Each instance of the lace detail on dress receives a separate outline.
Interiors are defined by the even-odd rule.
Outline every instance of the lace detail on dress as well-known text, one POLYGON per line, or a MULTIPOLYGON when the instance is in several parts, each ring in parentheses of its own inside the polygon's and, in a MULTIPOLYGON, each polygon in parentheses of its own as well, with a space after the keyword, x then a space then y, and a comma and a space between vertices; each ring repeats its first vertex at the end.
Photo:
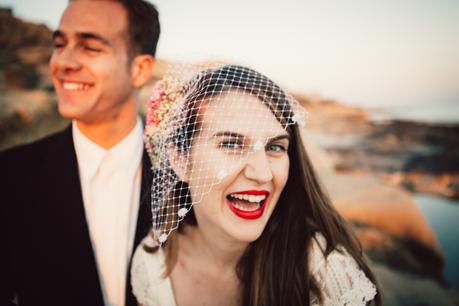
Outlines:
MULTIPOLYGON (((334 251, 325 259, 322 252, 325 248, 326 244, 325 238, 320 235, 316 235, 316 241, 313 242, 309 258, 311 270, 319 285, 324 297, 324 301, 321 305, 316 297, 311 298, 310 305, 315 306, 363 306, 368 302, 372 300, 376 294, 376 288, 372 282, 368 279, 352 257, 342 248, 334 251)), ((165 306, 176 305, 170 280, 170 278, 162 278, 161 276, 164 271, 164 255, 161 249, 154 254, 148 253, 143 250, 142 245, 139 245, 134 255, 131 270, 131 280, 134 294, 140 304, 144 306, 165 306)), ((146 237, 144 242, 151 237, 146 237)))
MULTIPOLYGON (((335 250, 325 259, 322 252, 325 248, 326 243, 324 237, 316 235, 317 242, 313 243, 311 258, 311 266, 313 274, 319 285, 324 298, 322 306, 364 306, 368 302, 372 300, 377 293, 375 285, 370 281, 359 267, 354 258, 350 255, 342 248, 335 250)), ((310 304, 313 306, 319 306, 318 298, 313 297, 310 304)))
POLYGON ((141 305, 146 305, 150 306, 159 305, 155 299, 153 283, 150 277, 149 279, 148 266, 147 268, 148 263, 143 256, 147 255, 140 245, 137 249, 133 258, 131 270, 131 280, 133 291, 133 293, 137 300, 141 305))
POLYGON ((161 276, 164 271, 164 256, 161 249, 154 254, 145 252, 142 246, 147 240, 151 240, 151 237, 147 236, 141 244, 137 248, 133 257, 131 271, 131 281, 134 295, 141 306, 164 306, 175 305, 172 289, 170 282, 170 278, 162 278, 161 276))

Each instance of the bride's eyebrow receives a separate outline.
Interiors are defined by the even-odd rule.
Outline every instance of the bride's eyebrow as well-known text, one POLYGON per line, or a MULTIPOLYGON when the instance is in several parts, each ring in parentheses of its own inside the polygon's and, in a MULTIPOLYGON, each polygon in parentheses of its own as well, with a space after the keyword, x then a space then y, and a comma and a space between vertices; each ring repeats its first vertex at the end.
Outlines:
POLYGON ((228 137, 242 139, 247 138, 243 135, 235 132, 227 131, 221 131, 212 135, 211 138, 222 137, 228 137))
MULTIPOLYGON (((244 139, 247 137, 239 133, 228 131, 221 131, 212 135, 210 138, 225 137, 233 138, 244 139)), ((291 138, 289 134, 285 133, 286 134, 281 134, 267 139, 267 142, 273 142, 286 139, 287 141, 288 139, 289 143, 291 138)))
POLYGON ((290 136, 289 134, 283 134, 276 136, 269 138, 268 138, 267 142, 270 143, 268 142, 273 142, 281 140, 286 139, 290 142, 291 137, 290 136))

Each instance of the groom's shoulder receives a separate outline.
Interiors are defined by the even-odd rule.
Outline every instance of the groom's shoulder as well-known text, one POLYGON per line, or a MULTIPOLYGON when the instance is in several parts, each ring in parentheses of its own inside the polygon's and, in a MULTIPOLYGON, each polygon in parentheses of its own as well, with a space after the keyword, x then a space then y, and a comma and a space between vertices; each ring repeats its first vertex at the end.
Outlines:
POLYGON ((3 151, 0 151, 0 165, 5 166, 17 166, 17 164, 29 164, 36 161, 53 152, 68 143, 67 138, 71 137, 71 131, 69 127, 65 129, 29 143, 23 144, 9 148, 3 151))

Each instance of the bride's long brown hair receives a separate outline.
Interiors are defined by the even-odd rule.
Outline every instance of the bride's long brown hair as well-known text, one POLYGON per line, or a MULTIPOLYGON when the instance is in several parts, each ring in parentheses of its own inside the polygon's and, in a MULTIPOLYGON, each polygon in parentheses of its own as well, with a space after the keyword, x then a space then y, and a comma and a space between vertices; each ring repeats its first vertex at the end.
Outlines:
MULTIPOLYGON (((324 254, 326 257, 340 246, 344 247, 371 281, 376 284, 375 278, 365 261, 360 244, 349 225, 333 207, 329 198, 321 186, 303 144, 297 122, 286 129, 292 138, 287 152, 290 160, 289 175, 286 185, 270 218, 260 237, 249 245, 237 264, 236 271, 242 285, 242 305, 258 306, 299 305, 309 305, 312 292, 322 302, 322 293, 310 270, 309 263, 309 255, 314 237, 318 233, 322 234, 327 242, 324 254)), ((193 113, 196 108, 196 103, 211 103, 213 92, 223 92, 228 85, 222 80, 221 75, 231 75, 231 85, 249 79, 262 78, 264 86, 255 84, 245 87, 248 94, 258 97, 273 113, 278 121, 284 124, 292 110, 276 108, 280 99, 288 99, 282 90, 272 81, 255 71, 244 67, 234 66, 225 66, 203 76, 200 82, 206 86, 197 86, 196 91, 212 86, 216 89, 205 95, 197 93, 191 96, 200 98, 188 101, 189 105, 186 137, 190 142, 197 127, 199 114, 193 113), (283 94, 270 95, 269 89, 283 94), (220 75, 215 79, 213 75, 220 75)), ((180 224, 178 231, 172 233, 164 246, 166 255, 166 268, 164 276, 169 276, 175 266, 178 250, 177 235, 183 232, 184 226, 198 226, 192 210, 180 224)), ((181 205, 192 205, 186 183, 180 181, 182 191, 189 196, 175 197, 185 199, 181 205)), ((182 140, 178 151, 188 151, 191 147, 191 143, 182 140)), ((379 292, 375 298, 376 305, 381 305, 381 298, 379 292)), ((149 251, 156 251, 145 247, 149 251)))

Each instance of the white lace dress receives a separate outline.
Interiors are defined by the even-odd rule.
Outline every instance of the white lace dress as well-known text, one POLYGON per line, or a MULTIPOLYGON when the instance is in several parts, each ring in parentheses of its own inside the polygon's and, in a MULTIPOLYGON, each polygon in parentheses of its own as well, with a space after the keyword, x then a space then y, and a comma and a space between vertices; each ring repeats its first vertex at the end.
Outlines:
MULTIPOLYGON (((368 302, 372 300, 377 293, 374 284, 368 279, 352 257, 346 252, 333 251, 325 260, 321 250, 326 246, 325 240, 320 234, 315 237, 318 242, 313 242, 310 258, 312 272, 319 284, 321 291, 324 295, 324 300, 322 305, 329 306, 364 306, 368 302)), ((131 280, 134 294, 141 305, 146 306, 176 306, 170 278, 162 278, 161 276, 164 271, 164 254, 161 249, 157 252, 153 254, 145 252, 140 244, 137 249, 133 258, 131 273, 131 280)), ((319 306, 318 298, 313 297, 309 303, 313 306, 319 306)), ((144 239, 152 239, 148 237, 144 239)))

